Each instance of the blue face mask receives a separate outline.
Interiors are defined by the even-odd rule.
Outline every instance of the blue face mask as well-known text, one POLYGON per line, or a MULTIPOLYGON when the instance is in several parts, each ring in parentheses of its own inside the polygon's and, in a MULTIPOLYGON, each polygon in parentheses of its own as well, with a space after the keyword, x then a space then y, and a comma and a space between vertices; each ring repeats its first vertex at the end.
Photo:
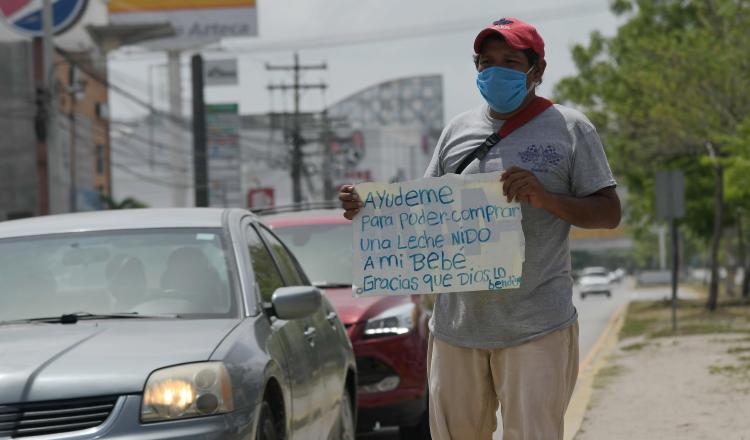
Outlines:
POLYGON ((533 66, 527 73, 504 67, 494 66, 486 68, 479 73, 476 80, 477 86, 481 94, 493 110, 499 113, 510 113, 516 110, 521 104, 528 93, 535 85, 528 89, 526 88, 527 74, 533 70, 533 66))

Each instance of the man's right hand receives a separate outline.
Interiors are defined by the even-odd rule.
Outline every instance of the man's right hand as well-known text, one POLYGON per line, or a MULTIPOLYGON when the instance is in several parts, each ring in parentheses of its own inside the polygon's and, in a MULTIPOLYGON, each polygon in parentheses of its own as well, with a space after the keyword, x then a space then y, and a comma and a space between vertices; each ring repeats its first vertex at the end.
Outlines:
POLYGON ((344 217, 351 221, 360 210, 360 208, 364 206, 353 185, 345 185, 341 187, 339 194, 339 200, 341 201, 343 209, 345 210, 344 217))

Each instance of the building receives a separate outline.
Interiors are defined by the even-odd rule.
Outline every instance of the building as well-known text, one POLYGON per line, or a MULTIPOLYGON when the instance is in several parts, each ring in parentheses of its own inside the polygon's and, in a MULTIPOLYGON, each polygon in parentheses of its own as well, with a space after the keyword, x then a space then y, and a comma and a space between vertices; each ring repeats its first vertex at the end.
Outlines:
POLYGON ((30 41, 0 42, 0 77, 4 79, 0 84, 0 128, 3 134, 0 138, 0 154, 4 158, 0 165, 0 220, 34 216, 44 212, 57 213, 97 209, 101 207, 101 194, 110 194, 111 178, 109 167, 108 91, 106 83, 106 73, 96 69, 88 52, 75 53, 58 50, 55 57, 54 81, 57 110, 55 114, 53 135, 47 142, 47 155, 40 155, 38 136, 49 135, 49 129, 42 123, 37 123, 38 101, 34 79, 34 50, 30 41), (49 183, 43 185, 45 173, 49 183))
POLYGON ((365 89, 331 106, 328 112, 331 118, 346 121, 345 128, 336 130, 340 139, 350 139, 349 143, 333 144, 334 153, 344 148, 343 154, 334 154, 333 184, 337 187, 345 183, 353 183, 365 180, 396 182, 421 178, 431 158, 433 151, 444 125, 442 76, 438 75, 426 75, 387 81, 365 89))
POLYGON ((0 59, 9 61, 0 63, 0 102, 0 134, 0 158, 0 220, 19 218, 35 215, 38 211, 38 200, 36 162, 35 96, 32 70, 32 54, 28 42, 0 43, 0 59))
MULTIPOLYGON (((364 89, 318 113, 304 113, 300 115, 303 161, 301 181, 303 200, 311 202, 332 199, 338 186, 345 183, 373 180, 394 182, 414 179, 422 177, 443 127, 443 105, 442 78, 436 74, 388 81, 364 89)), ((188 204, 192 205, 194 190, 192 168, 179 169, 168 160, 169 154, 175 152, 186 156, 184 163, 192 164, 192 137, 189 122, 178 128, 158 114, 126 123, 112 123, 113 145, 112 151, 113 191, 116 199, 133 197, 152 207, 173 206, 173 191, 188 186, 188 204), (172 139, 175 135, 184 140, 174 145, 172 139)), ((285 114, 240 115, 237 139, 240 167, 239 177, 244 207, 258 208, 270 205, 287 205, 292 203, 291 157, 294 115, 285 114)), ((209 167, 209 192, 222 188, 215 183, 209 167)), ((212 161, 213 149, 209 138, 208 158, 212 161)))

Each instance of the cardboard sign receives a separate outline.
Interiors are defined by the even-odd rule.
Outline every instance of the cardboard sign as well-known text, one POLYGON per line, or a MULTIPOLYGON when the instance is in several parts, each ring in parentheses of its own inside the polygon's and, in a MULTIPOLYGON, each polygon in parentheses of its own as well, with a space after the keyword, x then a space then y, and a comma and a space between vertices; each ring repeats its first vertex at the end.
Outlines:
POLYGON ((501 172, 463 176, 452 174, 445 176, 392 184, 378 183, 357 184, 356 190, 365 205, 353 220, 354 247, 353 288, 355 296, 423 294, 453 292, 469 292, 520 288, 525 243, 521 222, 522 215, 520 203, 508 203, 502 193, 501 172))

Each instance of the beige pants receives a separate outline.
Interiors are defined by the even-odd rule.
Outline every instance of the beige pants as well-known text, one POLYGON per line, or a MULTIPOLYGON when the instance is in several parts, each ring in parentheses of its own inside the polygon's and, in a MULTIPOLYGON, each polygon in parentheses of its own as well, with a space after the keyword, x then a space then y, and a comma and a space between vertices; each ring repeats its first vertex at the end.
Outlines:
POLYGON ((522 345, 501 349, 474 349, 455 346, 435 338, 430 333, 428 351, 429 402, 430 426, 433 440, 490 440, 497 427, 496 414, 499 402, 502 410, 503 440, 556 440, 564 438, 564 415, 572 394, 578 373, 578 323, 522 345))

